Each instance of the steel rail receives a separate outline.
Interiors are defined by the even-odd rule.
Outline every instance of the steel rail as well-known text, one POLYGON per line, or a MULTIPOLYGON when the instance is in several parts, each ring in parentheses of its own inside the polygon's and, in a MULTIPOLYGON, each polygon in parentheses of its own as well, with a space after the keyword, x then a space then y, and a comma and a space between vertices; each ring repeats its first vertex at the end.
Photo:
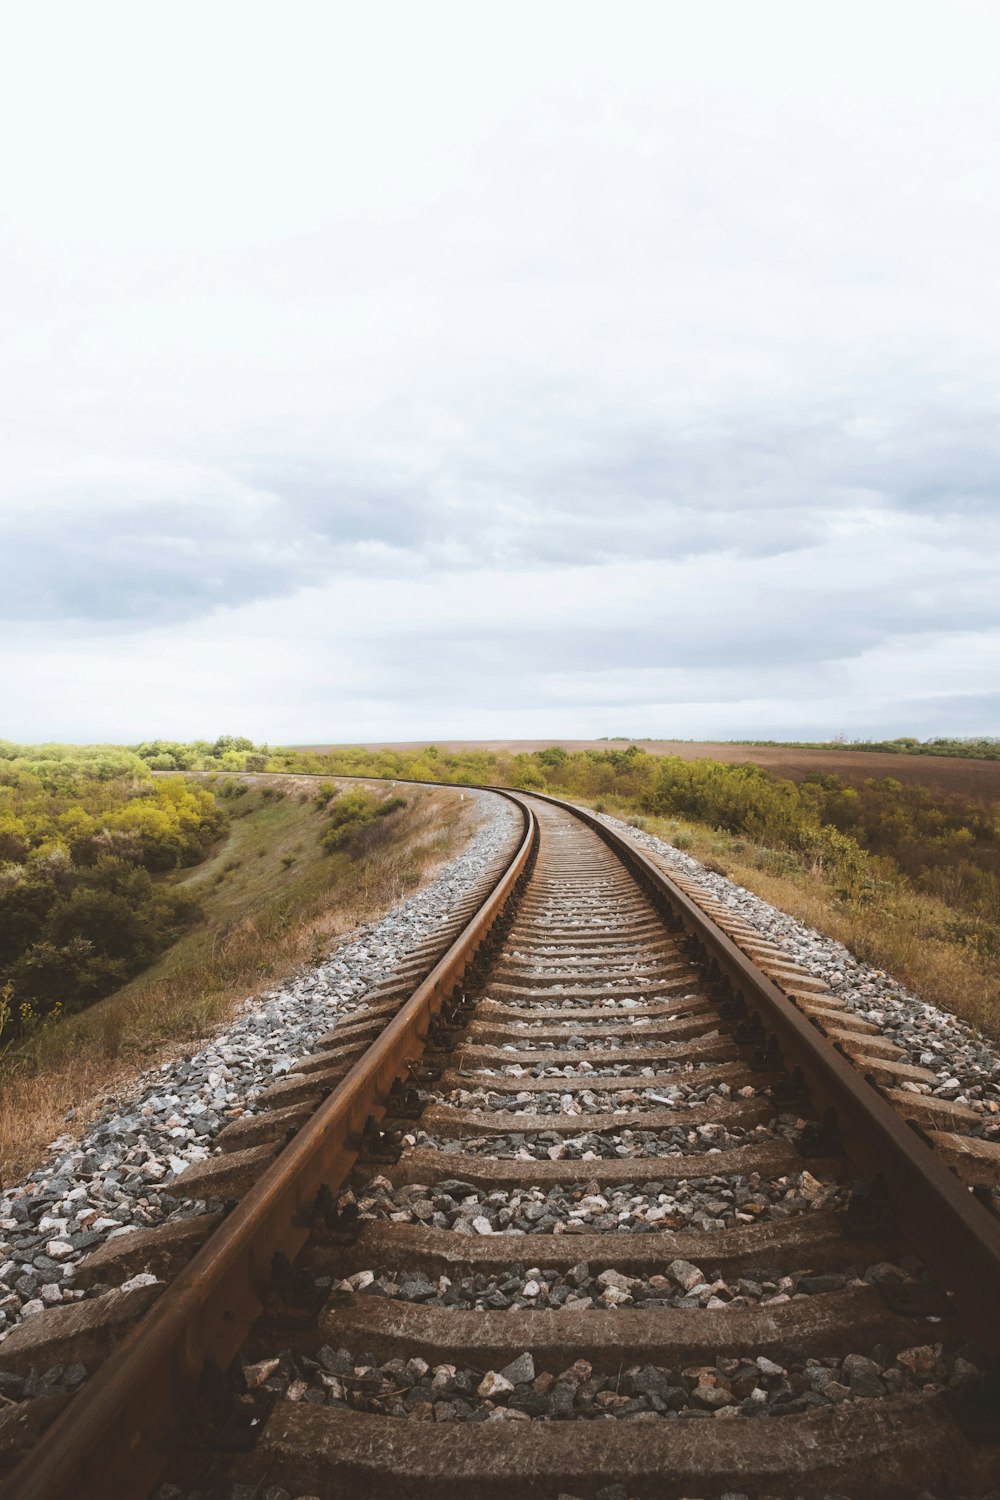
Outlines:
POLYGON ((482 906, 441 960, 330 1096, 324 1101, 108 1360, 102 1364, 8 1481, 3 1493, 12 1500, 122 1500, 146 1496, 156 1481, 198 1397, 199 1383, 207 1366, 225 1370, 262 1310, 273 1277, 272 1260, 278 1251, 293 1259, 309 1238, 314 1206, 321 1187, 338 1188, 358 1157, 357 1138, 369 1115, 382 1118, 391 1085, 423 1051, 429 1022, 458 988, 468 967, 504 909, 537 844, 537 821, 519 792, 490 787, 517 805, 524 819, 524 833, 513 860, 482 906))
POLYGON ((972 1192, 842 1052, 679 886, 631 840, 607 826, 596 815, 564 799, 531 790, 523 794, 571 812, 617 853, 627 868, 667 905, 748 1008, 775 1038, 787 1069, 800 1068, 815 1107, 833 1110, 846 1154, 866 1175, 881 1178, 898 1224, 952 1300, 976 1339, 993 1358, 1000 1358, 1000 1221, 972 1192))
POLYGON ((979 1343, 994 1357, 1000 1356, 1000 1223, 881 1095, 878 1090, 687 894, 631 840, 605 825, 596 815, 558 798, 532 791, 529 795, 573 813, 617 853, 631 872, 665 902, 750 1011, 757 1013, 765 1029, 776 1038, 786 1068, 800 1068, 815 1107, 833 1109, 847 1156, 868 1175, 881 1177, 898 1224, 946 1291, 979 1343))
MULTIPOLYGON (((969 1189, 854 1065, 682 889, 632 841, 607 826, 596 815, 564 799, 535 791, 521 793, 569 811, 595 832, 674 913, 737 994, 775 1038, 788 1069, 799 1067, 816 1106, 833 1109, 847 1155, 866 1173, 881 1178, 899 1224, 954 1302, 978 1341, 995 1357, 1000 1357, 1000 1221, 969 1189)), ((398 777, 343 777, 347 779, 401 781, 398 777)), ((269 773, 319 775, 325 773, 269 773)))
MULTIPOLYGON (((800 1009, 642 849, 585 809, 543 793, 465 784, 455 789, 500 791, 521 807, 528 827, 517 858, 479 915, 387 1029, 123 1344, 117 1357, 103 1366, 53 1425, 5 1490, 14 1500, 92 1500, 109 1495, 144 1496, 155 1480, 195 1398, 198 1378, 207 1361, 226 1366, 262 1307, 275 1249, 293 1256, 308 1238, 309 1209, 320 1186, 343 1180, 356 1155, 346 1140, 369 1114, 382 1115, 388 1085, 422 1043, 420 1029, 453 989, 466 965, 448 963, 505 885, 509 892, 528 859, 535 829, 529 801, 536 798, 573 815, 602 839, 674 924, 682 926, 780 1049, 785 1067, 800 1069, 815 1107, 833 1110, 847 1157, 866 1175, 881 1178, 898 1225, 944 1288, 981 1346, 1000 1355, 1000 1224, 846 1057, 800 1009), (271 1198, 266 1211, 259 1201, 267 1183, 271 1198), (376 1048, 382 1060, 370 1071, 376 1048)), ((405 782, 401 777, 348 777, 292 772, 291 776, 405 782)))

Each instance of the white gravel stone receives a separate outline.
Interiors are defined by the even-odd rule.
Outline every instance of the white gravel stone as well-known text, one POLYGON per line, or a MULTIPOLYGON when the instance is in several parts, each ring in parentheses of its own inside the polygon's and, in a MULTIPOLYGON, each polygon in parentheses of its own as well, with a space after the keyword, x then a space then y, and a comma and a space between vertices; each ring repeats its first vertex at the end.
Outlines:
POLYGON ((248 999, 234 1019, 214 1033, 194 1054, 167 1062, 141 1076, 129 1094, 107 1098, 105 1110, 81 1141, 65 1135, 51 1143, 50 1160, 21 1183, 0 1192, 0 1304, 4 1320, 0 1341, 20 1319, 44 1309, 32 1262, 39 1253, 61 1262, 72 1288, 72 1266, 108 1238, 190 1214, 192 1207, 171 1196, 171 1184, 189 1165, 209 1157, 214 1136, 233 1119, 252 1109, 256 1097, 340 1019, 363 1013, 365 994, 388 978, 406 954, 432 937, 491 865, 510 848, 521 821, 512 804, 489 793, 470 793, 482 820, 464 849, 424 888, 381 918, 356 929, 324 961, 287 979, 279 988, 248 999), (52 1253, 53 1242, 70 1248, 52 1253), (30 1291, 14 1289, 20 1279, 30 1291))
POLYGON ((146 1272, 139 1273, 120 1284, 123 1291, 128 1291, 138 1289, 144 1287, 158 1284, 159 1278, 151 1273, 146 1272))
POLYGON ((477 1388, 477 1393, 484 1398, 488 1399, 503 1394, 508 1394, 514 1390, 513 1383, 497 1372, 488 1371, 477 1388))
POLYGON ((679 1284, 687 1290, 704 1282, 705 1278, 703 1272, 697 1267, 686 1261, 678 1259, 673 1261, 666 1267, 667 1273, 679 1284))
POLYGON ((1000 1051, 980 1038, 962 1020, 915 996, 889 974, 860 962, 844 945, 812 929, 727 878, 706 869, 700 862, 664 841, 604 814, 600 820, 637 844, 657 854, 703 888, 705 892, 755 928, 759 935, 782 950, 783 954, 824 983, 854 1013, 876 1025, 907 1054, 906 1060, 937 1073, 938 1084, 905 1084, 913 1092, 930 1094, 965 1104, 983 1114, 986 1132, 1000 1136, 1000 1051))

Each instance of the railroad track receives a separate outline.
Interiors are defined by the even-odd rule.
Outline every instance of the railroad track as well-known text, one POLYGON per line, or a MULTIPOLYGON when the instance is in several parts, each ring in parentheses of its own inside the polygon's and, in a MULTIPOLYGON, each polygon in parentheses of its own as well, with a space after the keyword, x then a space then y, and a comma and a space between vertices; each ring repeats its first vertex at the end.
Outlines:
POLYGON ((550 799, 516 794, 524 828, 509 856, 443 932, 335 1027, 312 1054, 216 1138, 217 1155, 185 1172, 170 1191, 191 1201, 190 1217, 108 1241, 76 1271, 90 1298, 34 1317, 0 1345, 0 1367, 28 1370, 80 1361, 91 1374, 78 1394, 27 1401, 0 1414, 0 1459, 15 1500, 121 1496, 284 1497, 626 1497, 983 1495, 1000 1483, 997 1359, 1000 1348, 1000 1223, 994 1213, 995 1153, 960 1107, 905 1092, 912 1068, 820 985, 599 820, 550 799), (139 1272, 160 1279, 120 1291, 139 1272))

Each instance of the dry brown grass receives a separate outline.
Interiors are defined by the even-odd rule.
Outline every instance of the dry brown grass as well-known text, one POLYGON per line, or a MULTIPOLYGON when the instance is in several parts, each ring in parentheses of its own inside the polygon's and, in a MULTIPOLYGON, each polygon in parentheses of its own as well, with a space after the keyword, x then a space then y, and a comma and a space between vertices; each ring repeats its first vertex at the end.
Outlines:
POLYGON ((286 793, 279 801, 262 802, 235 822, 222 848, 181 882, 198 890, 208 921, 169 950, 149 972, 89 1009, 37 1034, 0 1064, 0 1182, 16 1180, 44 1158, 48 1144, 58 1135, 78 1134, 108 1100, 133 1092, 138 1073, 187 1050, 228 1018, 247 995, 269 987, 308 963, 318 961, 342 936, 420 888, 458 851, 473 829, 472 802, 457 789, 408 790, 408 807, 393 817, 390 839, 354 864, 345 854, 332 859, 318 850, 319 821, 312 805, 316 782, 289 785, 290 778, 249 777, 256 789, 272 783, 286 793))
POLYGON ((949 934, 957 914, 941 902, 915 893, 888 890, 865 903, 842 901, 818 870, 790 870, 777 874, 761 866, 770 855, 741 838, 678 819, 649 817, 641 820, 646 830, 684 848, 686 852, 777 907, 840 942, 863 961, 890 974, 919 997, 957 1015, 991 1038, 1000 1038, 1000 965, 983 958, 949 934))

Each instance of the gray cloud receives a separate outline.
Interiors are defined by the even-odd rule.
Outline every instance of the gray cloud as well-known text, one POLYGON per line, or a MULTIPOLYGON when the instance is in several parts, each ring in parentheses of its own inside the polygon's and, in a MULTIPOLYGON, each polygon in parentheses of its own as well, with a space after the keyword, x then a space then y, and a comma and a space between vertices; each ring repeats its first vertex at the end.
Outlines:
POLYGON ((302 736, 314 713, 401 733, 404 719, 483 722, 501 704, 509 733, 550 713, 584 733, 630 707, 653 730, 676 703, 707 717, 690 730, 786 727, 837 718, 989 721, 997 663, 1000 429, 996 419, 998 198, 990 190, 1000 105, 991 70, 999 22, 976 7, 842 4, 835 33, 792 3, 666 7, 639 0, 611 25, 593 0, 511 3, 499 32, 470 9, 429 1, 420 14, 390 0, 394 49, 377 10, 341 15, 309 3, 286 37, 227 7, 157 38, 157 69, 139 67, 145 31, 87 25, 65 4, 55 52, 48 26, 23 7, 24 47, 45 58, 53 105, 40 120, 28 67, 0 100, 10 139, 37 125, 4 169, 9 234, 0 239, 2 649, 12 695, 53 734, 52 709, 85 716, 112 680, 131 711, 202 734, 214 712, 266 736, 302 736), (942 64, 939 23, 946 24, 953 69, 942 64))
MULTIPOLYGON (((676 433, 646 427, 592 432, 578 451, 556 442, 559 458, 532 450, 513 430, 501 452, 448 454, 434 476, 360 474, 291 466, 226 479, 229 495, 259 497, 259 502, 161 498, 138 506, 93 502, 62 509, 54 523, 41 529, 33 509, 8 514, 1 525, 8 577, 0 612, 8 620, 78 620, 117 630, 188 620, 356 577, 402 578, 483 568, 530 571, 658 559, 708 567, 713 556, 731 555, 751 561, 799 553, 807 576, 838 526, 858 511, 958 518, 957 542, 995 519, 990 478, 1000 475, 996 435, 983 416, 974 424, 961 412, 937 410, 933 423, 896 424, 891 438, 851 434, 848 414, 834 408, 798 423, 761 412, 720 415, 702 429, 676 433)), ((707 612, 690 632, 679 619, 652 637, 641 627, 606 622, 549 633, 543 649, 551 671, 684 665, 695 670, 734 655, 741 661, 806 662, 858 654, 894 634, 974 628, 997 620, 996 602, 968 558, 950 558, 944 542, 937 575, 909 585, 896 557, 885 556, 884 586, 877 594, 853 596, 850 578, 817 581, 815 615, 801 598, 809 629, 790 624, 788 593, 756 593, 750 570, 744 586, 746 615, 735 641, 729 611, 707 612)), ((460 644, 438 638, 433 649, 495 672, 531 633, 504 619, 465 630, 460 644)))
MULTIPOLYGON (((443 454, 433 473, 397 476, 373 463, 366 474, 293 464, 220 477, 218 494, 203 498, 162 493, 137 505, 77 495, 42 529, 34 508, 8 513, 0 532, 10 575, 0 609, 6 618, 149 622, 199 618, 217 609, 290 594, 342 576, 404 576, 430 568, 448 571, 472 567, 531 568, 654 559, 676 561, 729 553, 752 560, 821 547, 842 521, 860 510, 957 517, 968 526, 993 520, 1000 493, 1000 436, 984 411, 975 423, 961 410, 938 409, 930 421, 915 399, 915 417, 869 434, 851 431, 852 412, 834 407, 796 422, 763 410, 716 413, 711 423, 680 432, 645 426, 594 431, 575 447, 553 426, 552 453, 536 450, 514 426, 499 451, 470 447, 443 454)), ((942 579, 942 623, 956 613, 952 584, 942 579)))
POLYGON ((202 616, 221 606, 235 605, 293 591, 315 575, 306 533, 290 536, 277 525, 260 534, 244 532, 237 515, 220 514, 217 507, 175 506, 165 502, 122 513, 121 507, 78 510, 58 516, 41 528, 35 512, 6 518, 0 530, 7 571, 0 614, 9 619, 88 621, 101 624, 154 624, 202 616))

